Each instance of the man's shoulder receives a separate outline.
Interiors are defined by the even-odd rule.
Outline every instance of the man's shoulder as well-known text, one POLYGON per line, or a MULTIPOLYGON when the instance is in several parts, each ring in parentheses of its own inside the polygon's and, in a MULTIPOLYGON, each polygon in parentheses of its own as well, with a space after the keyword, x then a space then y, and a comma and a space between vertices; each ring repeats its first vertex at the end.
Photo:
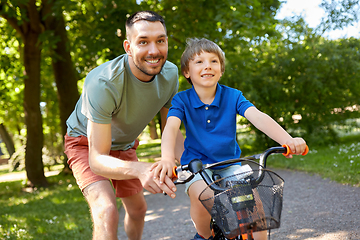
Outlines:
POLYGON ((173 63, 169 61, 166 61, 161 71, 161 74, 164 75, 171 75, 169 76, 176 75, 177 77, 178 73, 178 67, 173 63))
POLYGON ((175 64, 167 60, 168 61, 166 61, 164 66, 166 66, 168 68, 172 68, 177 70, 178 68, 175 64))
POLYGON ((96 76, 102 79, 110 80, 116 77, 117 77, 125 72, 125 70, 127 59, 126 54, 123 54, 98 66, 91 71, 88 76, 96 76))

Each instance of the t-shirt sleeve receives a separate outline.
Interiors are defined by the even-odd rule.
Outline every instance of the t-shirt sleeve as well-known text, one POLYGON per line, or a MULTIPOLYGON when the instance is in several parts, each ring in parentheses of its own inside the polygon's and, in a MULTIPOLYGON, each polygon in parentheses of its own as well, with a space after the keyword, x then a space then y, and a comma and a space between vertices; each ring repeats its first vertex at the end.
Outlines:
POLYGON ((244 115, 246 110, 250 107, 254 106, 251 102, 244 97, 241 91, 239 91, 239 93, 237 103, 237 108, 238 114, 244 117, 245 117, 244 115))
POLYGON ((175 73, 173 81, 176 81, 176 86, 175 86, 171 95, 169 99, 164 106, 164 107, 169 108, 172 106, 172 100, 174 96, 175 96, 178 91, 179 84, 178 77, 177 68, 176 71, 176 75, 175 73))
POLYGON ((183 101, 181 100, 180 95, 181 94, 176 94, 173 98, 171 104, 172 102, 172 105, 169 110, 167 117, 173 116, 177 117, 181 120, 183 120, 185 113, 185 105, 183 101))
POLYGON ((107 124, 111 123, 113 113, 116 108, 117 104, 115 99, 119 99, 115 97, 116 93, 115 88, 111 82, 101 80, 101 79, 94 79, 90 81, 84 85, 82 101, 82 113, 90 120, 96 123, 107 124))

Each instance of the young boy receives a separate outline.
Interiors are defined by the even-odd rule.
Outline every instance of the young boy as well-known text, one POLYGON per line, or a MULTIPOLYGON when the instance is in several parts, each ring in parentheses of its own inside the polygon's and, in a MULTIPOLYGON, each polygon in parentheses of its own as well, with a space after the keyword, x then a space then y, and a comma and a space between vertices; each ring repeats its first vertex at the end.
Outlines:
MULTIPOLYGON (((206 164, 240 157, 241 151, 236 139, 236 119, 237 113, 246 118, 256 127, 281 145, 287 144, 293 153, 300 154, 305 151, 306 143, 302 138, 293 138, 276 122, 266 114, 260 111, 242 95, 241 91, 222 85, 218 83, 225 70, 225 57, 223 52, 217 44, 206 39, 194 39, 187 40, 187 46, 181 58, 181 69, 182 73, 192 85, 191 89, 179 93, 172 99, 172 106, 169 111, 167 123, 163 132, 161 148, 162 159, 153 170, 154 176, 158 176, 161 183, 167 175, 172 177, 172 169, 175 165, 175 139, 182 121, 186 129, 186 138, 184 144, 185 149, 181 158, 181 165, 187 164, 193 159, 199 159, 206 164)), ((210 225, 211 217, 198 199, 199 195, 206 185, 200 176, 196 176, 193 180, 186 185, 186 190, 190 198, 191 205, 190 214, 198 233, 195 235, 194 239, 212 239, 210 225)), ((266 231, 254 233, 255 240, 267 239, 266 231)))

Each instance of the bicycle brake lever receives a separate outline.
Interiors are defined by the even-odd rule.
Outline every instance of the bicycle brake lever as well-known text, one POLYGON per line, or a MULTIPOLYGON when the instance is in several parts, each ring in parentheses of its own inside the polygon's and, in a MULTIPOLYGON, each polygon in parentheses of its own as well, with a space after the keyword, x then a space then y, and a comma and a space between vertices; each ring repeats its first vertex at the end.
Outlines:
POLYGON ((191 181, 194 177, 195 175, 188 171, 180 171, 178 172, 177 173, 177 179, 174 183, 175 185, 180 184, 181 184, 191 181))
MULTIPOLYGON (((175 172, 177 173, 172 175, 174 175, 173 179, 177 178, 174 182, 175 185, 182 184, 183 184, 190 181, 194 178, 195 175, 188 171, 176 171, 176 167, 174 167, 173 172, 173 173, 175 172)), ((167 195, 165 192, 162 194, 167 195)))

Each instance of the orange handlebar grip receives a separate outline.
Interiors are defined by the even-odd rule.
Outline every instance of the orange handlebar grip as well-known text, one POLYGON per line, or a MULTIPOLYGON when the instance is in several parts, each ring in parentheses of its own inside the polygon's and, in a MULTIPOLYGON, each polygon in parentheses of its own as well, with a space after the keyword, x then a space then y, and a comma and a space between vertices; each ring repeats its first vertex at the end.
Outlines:
POLYGON ((177 178, 177 171, 176 173, 177 168, 175 165, 172 170, 173 176, 173 177, 177 178))
MULTIPOLYGON (((286 152, 282 154, 285 156, 287 156, 294 153, 291 151, 289 146, 285 144, 283 145, 281 146, 285 148, 286 148, 286 152)), ((306 144, 306 148, 305 150, 302 154, 302 155, 306 155, 309 151, 309 148, 306 144)))
POLYGON ((301 154, 305 156, 309 151, 309 148, 306 144, 306 148, 305 151, 301 154))

